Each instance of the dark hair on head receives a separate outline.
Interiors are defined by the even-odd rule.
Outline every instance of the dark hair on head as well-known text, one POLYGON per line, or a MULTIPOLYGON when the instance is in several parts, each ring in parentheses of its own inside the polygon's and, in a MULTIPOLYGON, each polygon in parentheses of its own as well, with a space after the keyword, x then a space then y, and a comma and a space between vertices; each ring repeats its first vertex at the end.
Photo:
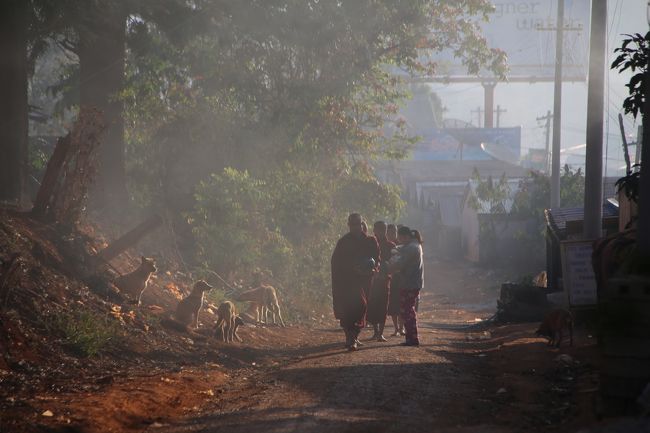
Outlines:
POLYGON ((382 227, 386 227, 387 229, 387 225, 384 221, 380 220, 375 222, 373 227, 376 228, 382 227))
POLYGON ((413 230, 406 226, 401 226, 398 230, 398 236, 404 236, 412 238, 410 239, 416 239, 420 244, 424 243, 421 235, 419 231, 414 229, 413 230))
POLYGON ((411 230, 409 227, 405 226, 398 226, 398 236, 411 236, 411 230))
POLYGON ((387 225, 387 228, 390 229, 395 229, 396 231, 397 227, 395 224, 391 223, 387 225))
POLYGON ((362 218, 360 214, 356 212, 352 213, 350 213, 348 217, 348 222, 352 221, 353 219, 357 220, 356 219, 362 220, 362 218))

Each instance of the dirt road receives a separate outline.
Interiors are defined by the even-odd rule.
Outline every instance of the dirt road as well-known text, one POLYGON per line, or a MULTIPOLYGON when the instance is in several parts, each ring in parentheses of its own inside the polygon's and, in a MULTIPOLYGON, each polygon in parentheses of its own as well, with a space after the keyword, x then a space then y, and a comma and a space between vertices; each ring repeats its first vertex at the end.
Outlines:
POLYGON ((227 432, 231 433, 332 432, 498 432, 575 431, 594 422, 593 399, 596 388, 595 341, 578 329, 574 348, 548 349, 543 340, 534 337, 535 324, 494 325, 481 322, 493 314, 498 290, 494 283, 507 277, 489 271, 445 263, 429 263, 430 279, 419 307, 421 347, 399 347, 400 338, 394 336, 385 343, 367 341, 371 330, 364 330, 365 344, 357 353, 344 351, 342 334, 333 320, 314 320, 314 324, 291 324, 288 328, 248 326, 239 329, 245 343, 223 344, 210 339, 186 339, 189 349, 172 354, 159 350, 141 355, 159 361, 147 370, 132 369, 128 374, 106 374, 80 369, 78 377, 55 380, 47 390, 13 403, 11 411, 0 415, 0 432, 6 424, 16 431, 100 433, 105 432, 227 432), (569 363, 555 361, 559 354, 571 354, 569 363))
MULTIPOLYGON (((534 325, 470 326, 490 316, 493 308, 490 293, 474 293, 472 305, 460 305, 455 297, 462 294, 442 291, 424 293, 420 317, 421 347, 399 347, 400 338, 393 337, 387 343, 367 342, 358 352, 348 353, 342 347, 342 334, 335 326, 309 330, 299 328, 285 329, 250 329, 247 338, 259 339, 261 334, 270 340, 267 347, 230 349, 231 356, 246 360, 250 365, 233 371, 226 381, 213 389, 213 397, 203 409, 181 420, 154 422, 147 431, 154 432, 315 432, 477 432, 568 431, 572 426, 589 424, 592 418, 588 395, 593 389, 591 370, 573 366, 563 371, 554 361, 560 351, 546 348, 541 339, 533 338, 534 325), (276 340, 283 335, 287 339, 283 342, 276 340)), ((576 357, 587 356, 592 344, 588 341, 569 351, 576 357)), ((368 329, 362 337, 369 337, 371 333, 368 329)))

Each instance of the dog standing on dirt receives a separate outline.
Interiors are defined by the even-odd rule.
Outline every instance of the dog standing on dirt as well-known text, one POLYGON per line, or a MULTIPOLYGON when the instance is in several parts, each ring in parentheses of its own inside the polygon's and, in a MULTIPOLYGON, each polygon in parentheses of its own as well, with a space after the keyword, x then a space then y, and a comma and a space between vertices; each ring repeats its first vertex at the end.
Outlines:
POLYGON ((272 314, 273 324, 276 324, 276 313, 282 327, 286 327, 281 314, 276 290, 274 287, 267 285, 260 285, 262 286, 240 293, 235 300, 250 302, 251 306, 255 308, 257 322, 264 323, 268 323, 268 316, 269 310, 272 314))
POLYGON ((151 277, 157 270, 154 260, 143 256, 141 256, 141 263, 138 268, 130 273, 120 276, 114 280, 114 285, 118 287, 120 290, 137 299, 138 306, 140 305, 143 292, 144 292, 151 277))
POLYGON ((570 339, 570 345, 573 346, 573 318, 571 312, 565 309, 554 309, 548 313, 545 317, 536 333, 537 336, 543 336, 548 338, 548 346, 555 345, 555 347, 559 347, 563 338, 563 331, 566 327, 568 331, 570 339))
MULTIPOLYGON (((235 305, 229 301, 225 301, 218 307, 217 314, 217 320, 215 328, 215 333, 217 337, 221 336, 221 340, 225 342, 232 342, 236 338, 240 343, 242 340, 236 333, 238 326, 237 315, 235 305)), ((244 322, 239 317, 239 319, 240 324, 244 322)))
POLYGON ((193 286, 191 293, 185 298, 180 301, 176 308, 174 315, 173 315, 176 320, 187 327, 193 325, 196 329, 199 325, 199 314, 203 305, 205 293, 214 287, 202 280, 198 280, 193 286))

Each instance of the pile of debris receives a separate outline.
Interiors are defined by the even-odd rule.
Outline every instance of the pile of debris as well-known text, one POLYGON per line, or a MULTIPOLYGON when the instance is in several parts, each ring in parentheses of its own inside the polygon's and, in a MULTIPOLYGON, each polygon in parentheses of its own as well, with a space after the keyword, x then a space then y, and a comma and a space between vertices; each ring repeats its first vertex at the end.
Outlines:
POLYGON ((529 282, 511 283, 510 282, 502 284, 501 288, 500 297, 497 301, 497 307, 496 320, 500 322, 528 322, 541 321, 546 313, 552 306, 547 297, 546 283, 545 279, 546 273, 544 272, 529 282))

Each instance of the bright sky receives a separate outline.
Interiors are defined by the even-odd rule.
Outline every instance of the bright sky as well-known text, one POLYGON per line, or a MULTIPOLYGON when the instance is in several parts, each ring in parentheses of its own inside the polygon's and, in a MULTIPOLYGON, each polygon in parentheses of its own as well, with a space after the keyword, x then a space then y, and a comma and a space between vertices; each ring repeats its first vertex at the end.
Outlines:
MULTIPOLYGON (((495 104, 506 110, 501 116, 501 126, 522 126, 522 156, 526 154, 529 148, 545 148, 545 133, 543 122, 538 122, 536 118, 545 115, 548 110, 553 110, 553 83, 526 84, 522 83, 498 84, 495 90, 495 104)), ((587 82, 563 84, 562 137, 563 159, 568 156, 568 162, 575 166, 584 165, 584 150, 585 136, 587 93, 587 82), (575 150, 567 149, 578 146, 575 150)), ((608 69, 609 73, 606 77, 605 145, 607 158, 604 162, 608 176, 617 176, 624 173, 624 160, 617 117, 627 92, 625 85, 630 77, 608 69)), ((648 30, 648 23, 646 17, 646 0, 608 0, 608 50, 610 58, 608 66, 615 57, 613 51, 622 41, 624 33, 637 33, 645 34, 648 30)), ((446 109, 445 118, 456 118, 477 124, 477 115, 470 112, 478 107, 483 108, 483 87, 479 84, 431 84, 434 90, 441 98, 446 109)), ((626 132, 634 136, 628 138, 628 142, 636 140, 636 130, 641 121, 639 116, 636 124, 630 115, 625 120, 626 132)), ((634 147, 631 151, 633 159, 634 147)))

